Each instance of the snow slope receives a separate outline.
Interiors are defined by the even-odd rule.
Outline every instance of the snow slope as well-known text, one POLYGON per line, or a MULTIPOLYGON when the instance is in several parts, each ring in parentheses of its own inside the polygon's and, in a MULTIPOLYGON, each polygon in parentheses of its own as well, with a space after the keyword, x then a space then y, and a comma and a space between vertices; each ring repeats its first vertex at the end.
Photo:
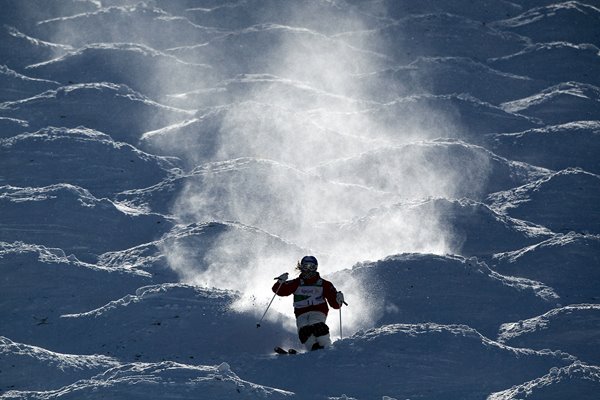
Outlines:
POLYGON ((402 0, 2 0, 0 36, 0 399, 351 399, 500 400, 533 399, 596 399, 600 390, 600 240, 598 136, 600 129, 600 4, 595 0, 430 1, 402 0), (328 314, 333 346, 324 350, 281 357, 272 353, 274 345, 300 349, 290 299, 273 299, 273 278, 287 271, 293 276, 297 260, 308 253, 318 257, 320 273, 345 293, 348 306, 328 314))
POLYGON ((593 155, 597 153, 597 139, 600 132, 597 121, 578 121, 515 133, 502 133, 489 135, 485 145, 498 155, 506 156, 510 154, 512 159, 521 161, 555 170, 561 170, 571 167, 579 167, 589 172, 596 174, 600 173, 600 161, 593 155), (529 152, 525 150, 535 145, 536 152, 529 152))
POLYGON ((593 364, 597 364, 599 359, 598 348, 598 327, 600 322, 598 316, 599 306, 595 304, 579 304, 552 310, 542 315, 523 321, 505 324, 501 327, 498 340, 504 343, 509 343, 515 346, 533 348, 561 348, 567 350, 584 361, 593 364))
POLYGON ((547 240, 525 248, 509 252, 495 254, 490 262, 493 268, 503 274, 522 277, 545 282, 555 289, 558 294, 568 303, 596 303, 598 292, 596 283, 600 272, 597 268, 600 239, 599 235, 589 235, 570 232, 563 235, 556 235, 547 240))
POLYGON ((598 211, 596 206, 599 200, 598 195, 600 187, 600 176, 575 168, 570 168, 558 172, 534 182, 506 191, 493 194, 488 198, 495 210, 502 210, 514 217, 528 220, 547 227, 557 232, 566 233, 570 231, 585 233, 596 233, 600 232, 598 211), (579 218, 568 210, 575 208, 581 213, 579 218))
POLYGON ((14 185, 39 187, 49 185, 59 180, 65 183, 89 188, 96 197, 110 197, 121 191, 136 188, 145 188, 160 182, 166 178, 177 174, 177 160, 158 157, 145 153, 126 143, 116 142, 108 135, 86 128, 75 128, 71 129, 50 127, 35 132, 18 135, 5 139, 0 139, 0 149, 4 174, 2 183, 10 183, 14 185), (88 184, 93 181, 93 187, 88 184), (46 167, 52 165, 51 169, 46 167))

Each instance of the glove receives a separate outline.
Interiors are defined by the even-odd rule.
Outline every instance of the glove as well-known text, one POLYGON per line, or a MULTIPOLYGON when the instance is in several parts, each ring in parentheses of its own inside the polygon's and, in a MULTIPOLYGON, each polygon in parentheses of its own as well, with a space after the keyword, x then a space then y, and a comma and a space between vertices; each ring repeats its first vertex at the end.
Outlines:
POLYGON ((287 281, 289 275, 287 272, 275 278, 280 284, 285 282, 286 281, 287 281))
POLYGON ((347 305, 344 300, 344 296, 342 292, 340 291, 338 291, 336 295, 336 302, 341 306, 342 304, 346 304, 347 305))

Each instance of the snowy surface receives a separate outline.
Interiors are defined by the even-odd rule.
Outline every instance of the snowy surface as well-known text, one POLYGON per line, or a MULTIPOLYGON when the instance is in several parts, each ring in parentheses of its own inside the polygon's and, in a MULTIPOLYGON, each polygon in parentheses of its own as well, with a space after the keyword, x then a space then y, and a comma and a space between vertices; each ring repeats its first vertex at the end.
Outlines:
POLYGON ((468 400, 597 399, 600 386, 600 3, 595 0, 432 1, 402 0, 3 0, 0 32, 0 399, 354 399, 463 399, 468 400), (258 329, 257 324, 271 300, 273 277, 287 271, 293 275, 297 260, 308 253, 318 256, 320 272, 344 293, 349 306, 328 314, 333 346, 325 350, 286 356, 273 355, 274 346, 299 349, 290 299, 275 299, 258 329))

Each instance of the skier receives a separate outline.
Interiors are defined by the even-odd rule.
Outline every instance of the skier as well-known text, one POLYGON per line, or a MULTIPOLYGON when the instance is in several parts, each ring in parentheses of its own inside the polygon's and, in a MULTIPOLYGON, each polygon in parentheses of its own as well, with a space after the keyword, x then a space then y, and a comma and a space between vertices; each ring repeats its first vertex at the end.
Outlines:
POLYGON ((331 344, 329 328, 325 322, 329 309, 327 303, 334 309, 340 309, 344 301, 343 293, 335 288, 332 283, 320 277, 317 271, 318 261, 314 256, 305 256, 298 262, 297 267, 300 271, 300 275, 295 279, 288 281, 288 273, 281 274, 278 278, 272 289, 278 296, 288 296, 294 293, 294 309, 299 338, 302 344, 304 344, 307 350, 315 350, 322 349, 331 344))

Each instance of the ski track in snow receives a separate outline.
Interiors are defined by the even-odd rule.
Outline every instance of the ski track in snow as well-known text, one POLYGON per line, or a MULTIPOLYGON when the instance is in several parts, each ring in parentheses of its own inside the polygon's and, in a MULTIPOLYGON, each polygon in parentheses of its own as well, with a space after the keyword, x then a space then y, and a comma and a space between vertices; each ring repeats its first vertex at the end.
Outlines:
POLYGON ((600 390, 600 185, 600 3, 594 0, 568 1, 515 0, 510 2, 357 0, 152 0, 5 0, 0 18, 0 349, 0 399, 91 399, 236 398, 359 399, 596 399, 600 390), (272 277, 292 269, 296 260, 309 252, 319 257, 321 272, 345 293, 349 306, 329 314, 333 347, 304 354, 296 337, 290 299, 276 300, 258 329, 256 325, 271 297, 272 277), (273 355, 274 345, 301 350, 297 355, 273 355))

